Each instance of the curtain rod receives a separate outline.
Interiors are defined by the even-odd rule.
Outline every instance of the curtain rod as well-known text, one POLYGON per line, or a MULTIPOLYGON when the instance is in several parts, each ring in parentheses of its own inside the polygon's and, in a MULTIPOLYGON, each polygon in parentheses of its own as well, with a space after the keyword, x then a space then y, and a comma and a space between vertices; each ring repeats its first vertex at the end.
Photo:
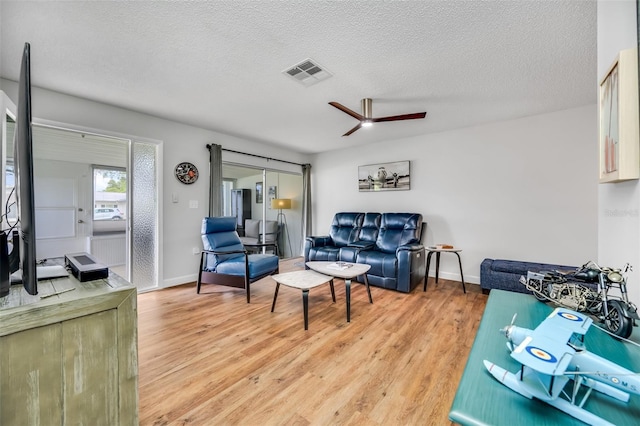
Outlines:
MULTIPOLYGON (((280 159, 272 158, 260 155, 242 152, 224 148, 220 148, 224 151, 255 157, 273 161, 276 161, 291 164, 300 166, 304 166, 308 164, 302 164, 280 159)), ((206 147, 210 150, 212 146, 211 144, 207 144, 206 147)))

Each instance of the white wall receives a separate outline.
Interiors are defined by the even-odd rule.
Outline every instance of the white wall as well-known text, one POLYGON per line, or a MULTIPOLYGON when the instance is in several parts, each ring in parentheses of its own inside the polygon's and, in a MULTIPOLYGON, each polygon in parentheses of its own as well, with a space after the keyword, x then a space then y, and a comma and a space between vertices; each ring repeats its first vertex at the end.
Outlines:
MULTIPOLYGON (((1 6, 0 8, 0 39, 1 41, 2 31, 2 21, 3 23, 2 16, 2 12, 3 8, 1 6)), ((2 51, 2 43, 0 43, 0 69, 2 69, 2 56, 3 58, 2 51)), ((0 90, 4 89, 3 88, 2 81, 0 78, 0 90)))
MULTIPOLYGON (((264 144, 235 137, 119 108, 42 89, 33 88, 33 119, 45 120, 92 129, 107 135, 127 135, 133 137, 163 141, 163 155, 161 191, 162 200, 161 207, 162 262, 160 272, 161 280, 160 287, 195 281, 200 257, 192 255, 192 248, 201 248, 200 230, 202 218, 208 214, 208 174, 209 154, 204 145, 211 143, 221 144, 225 148, 301 163, 309 162, 304 155, 264 144), (200 170, 200 179, 193 185, 182 185, 173 175, 175 165, 183 161, 191 161, 200 170), (189 209, 189 200, 198 201, 198 209, 189 209), (179 202, 172 203, 171 193, 179 193, 179 202)), ((2 88, 13 101, 17 100, 17 83, 2 79, 2 88)), ((223 152, 223 161, 241 162, 245 157, 236 154, 232 155, 223 152)), ((278 168, 277 162, 270 162, 270 168, 278 168)))
MULTIPOLYGON (((465 280, 479 284, 479 265, 484 258, 500 258, 579 265, 595 258, 597 243, 597 163, 595 146, 597 137, 597 117, 596 104, 547 114, 367 146, 319 154, 312 163, 313 227, 315 235, 326 235, 334 213, 341 211, 414 212, 422 213, 429 226, 425 244, 450 243, 463 249, 462 256, 465 280), (411 159, 411 191, 357 192, 357 166, 411 159)), ((443 256, 440 270, 442 277, 460 280, 457 259, 453 256, 443 256)))
MULTIPOLYGON (((619 183, 598 185, 598 264, 619 267, 627 262, 631 263, 635 270, 628 275, 628 289, 630 298, 635 304, 640 304, 640 182, 636 180, 619 183)), ((602 77, 620 50, 636 47, 637 43, 636 12, 636 5, 634 1, 616 2, 599 0, 598 5, 597 41, 598 45, 598 78, 602 77)), ((593 82, 596 88, 598 82, 593 82)), ((594 149, 597 153, 597 144, 594 149)))

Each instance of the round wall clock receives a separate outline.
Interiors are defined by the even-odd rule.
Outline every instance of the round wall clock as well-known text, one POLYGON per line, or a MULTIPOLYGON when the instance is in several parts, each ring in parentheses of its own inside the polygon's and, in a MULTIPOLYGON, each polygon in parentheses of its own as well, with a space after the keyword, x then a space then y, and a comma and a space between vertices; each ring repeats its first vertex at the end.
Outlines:
POLYGON ((195 182, 199 177, 198 170, 195 165, 189 162, 183 162, 178 164, 175 168, 175 175, 177 179, 181 182, 185 184, 191 184, 195 182))

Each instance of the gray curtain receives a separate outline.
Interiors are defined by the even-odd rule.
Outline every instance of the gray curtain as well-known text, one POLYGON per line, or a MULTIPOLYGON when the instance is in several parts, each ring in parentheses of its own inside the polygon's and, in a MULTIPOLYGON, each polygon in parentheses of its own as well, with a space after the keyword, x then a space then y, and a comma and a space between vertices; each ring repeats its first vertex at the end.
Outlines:
POLYGON ((302 224, 301 253, 304 248, 304 242, 307 236, 312 236, 312 222, 311 199, 311 164, 303 164, 302 167, 303 187, 302 200, 302 224))
POLYGON ((209 216, 211 217, 222 216, 223 202, 222 196, 223 192, 222 169, 222 149, 221 145, 214 144, 206 145, 210 152, 210 178, 209 201, 209 216))

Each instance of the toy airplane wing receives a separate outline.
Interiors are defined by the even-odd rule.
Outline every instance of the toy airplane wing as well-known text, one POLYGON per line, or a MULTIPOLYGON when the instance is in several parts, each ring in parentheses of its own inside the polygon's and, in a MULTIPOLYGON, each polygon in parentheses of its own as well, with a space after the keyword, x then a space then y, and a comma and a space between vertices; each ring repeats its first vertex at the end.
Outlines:
POLYGON ((561 344, 557 341, 541 334, 526 337, 512 352, 510 356, 524 366, 531 368, 539 373, 552 376, 556 376, 564 374, 576 351, 565 343, 561 344))
POLYGON ((534 330, 534 335, 543 335, 562 343, 566 343, 571 338, 574 333, 584 335, 592 324, 593 320, 589 317, 580 313, 564 308, 557 308, 534 330))
POLYGON ((538 327, 513 350, 511 356, 523 365, 543 374, 556 376, 564 374, 576 350, 566 343, 576 341, 576 335, 580 336, 584 335, 592 323, 592 319, 582 314, 563 308, 556 308, 538 327))

